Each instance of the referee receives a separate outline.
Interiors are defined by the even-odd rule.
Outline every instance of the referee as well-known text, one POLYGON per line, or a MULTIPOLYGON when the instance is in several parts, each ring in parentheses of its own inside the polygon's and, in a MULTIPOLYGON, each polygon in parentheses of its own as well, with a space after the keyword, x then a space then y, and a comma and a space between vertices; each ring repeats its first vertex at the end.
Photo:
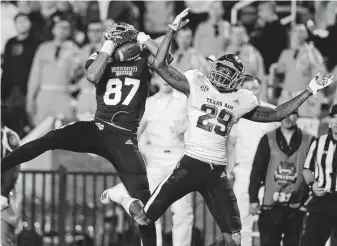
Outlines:
MULTIPOLYGON (((332 233, 332 231, 337 231, 337 165, 337 150, 336 146, 337 140, 337 103, 331 107, 330 115, 329 130, 328 134, 323 135, 312 143, 305 163, 303 174, 307 184, 308 184, 312 187, 313 197, 312 201, 308 204, 308 211, 309 213, 303 237, 303 246, 324 246, 331 235, 335 236, 331 236, 336 238, 336 233, 332 233)), ((332 242, 337 240, 333 237, 332 242)))

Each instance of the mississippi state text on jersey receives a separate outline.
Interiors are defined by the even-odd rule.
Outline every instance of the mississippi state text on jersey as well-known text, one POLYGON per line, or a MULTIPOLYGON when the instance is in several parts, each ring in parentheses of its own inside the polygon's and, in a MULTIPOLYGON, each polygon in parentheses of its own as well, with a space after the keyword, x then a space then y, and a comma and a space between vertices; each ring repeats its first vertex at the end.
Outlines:
MULTIPOLYGON (((116 62, 118 61, 109 62, 100 80, 96 85, 96 96, 97 108, 95 118, 109 123, 118 129, 124 130, 136 133, 145 109, 145 103, 148 95, 150 74, 147 65, 147 57, 141 57, 133 61, 127 62, 116 62)), ((86 68, 88 68, 98 54, 97 52, 90 56, 86 64, 86 68)))
POLYGON ((243 89, 234 92, 226 93, 221 93, 215 88, 204 74, 198 70, 190 70, 184 73, 190 85, 190 94, 188 100, 188 108, 189 126, 185 136, 185 154, 199 160, 217 165, 227 165, 227 139, 233 125, 245 114, 249 112, 258 105, 258 100, 254 94, 250 91, 243 89))

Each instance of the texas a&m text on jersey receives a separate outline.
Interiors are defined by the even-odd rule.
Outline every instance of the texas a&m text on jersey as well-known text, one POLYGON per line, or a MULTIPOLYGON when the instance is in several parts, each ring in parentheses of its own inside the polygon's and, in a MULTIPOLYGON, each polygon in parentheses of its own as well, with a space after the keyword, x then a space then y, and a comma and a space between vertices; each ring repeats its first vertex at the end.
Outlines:
POLYGON ((190 85, 190 94, 188 100, 188 109, 189 125, 188 130, 185 136, 185 154, 200 160, 217 165, 227 165, 227 142, 228 136, 233 125, 238 122, 243 115, 255 108, 258 104, 258 100, 254 94, 250 91, 243 89, 230 93, 222 93, 217 90, 203 73, 198 70, 190 70, 184 73, 190 85))

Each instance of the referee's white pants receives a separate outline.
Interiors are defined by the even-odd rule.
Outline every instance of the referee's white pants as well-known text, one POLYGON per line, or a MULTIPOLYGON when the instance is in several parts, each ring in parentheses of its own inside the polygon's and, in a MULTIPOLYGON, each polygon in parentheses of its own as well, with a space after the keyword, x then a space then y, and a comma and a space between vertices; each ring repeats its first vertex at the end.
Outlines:
MULTIPOLYGON (((156 188, 163 179, 172 172, 182 155, 183 150, 162 149, 154 148, 150 148, 147 154, 146 152, 145 154, 147 165, 147 170, 150 190, 152 194, 156 188)), ((189 194, 172 204, 171 209, 173 214, 172 221, 173 226, 172 229, 172 234, 173 246, 190 246, 192 241, 193 213, 192 194, 189 194)), ((159 219, 156 223, 157 239, 157 246, 162 246, 162 223, 159 219)))
POLYGON ((235 195, 236 195, 242 223, 242 239, 241 246, 252 246, 252 236, 251 238, 252 231, 253 217, 249 216, 249 204, 250 206, 248 190, 250 179, 250 169, 243 165, 235 168, 235 182, 233 187, 235 195))

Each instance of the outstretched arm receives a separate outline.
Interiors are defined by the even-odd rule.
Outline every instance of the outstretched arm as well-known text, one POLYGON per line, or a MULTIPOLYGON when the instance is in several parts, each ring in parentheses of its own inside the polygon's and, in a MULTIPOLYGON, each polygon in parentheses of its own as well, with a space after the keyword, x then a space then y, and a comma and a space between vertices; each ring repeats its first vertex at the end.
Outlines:
POLYGON ((310 81, 308 88, 301 93, 295 97, 280 105, 274 109, 273 108, 258 106, 250 112, 243 116, 243 118, 254 121, 259 122, 268 122, 281 121, 291 114, 302 105, 307 98, 312 95, 316 96, 316 93, 320 90, 330 85, 333 81, 333 74, 328 77, 321 78, 319 73, 310 81))
POLYGON ((167 64, 166 59, 167 53, 173 38, 176 32, 172 29, 169 29, 169 30, 159 48, 155 58, 153 62, 153 66, 156 72, 169 84, 174 88, 182 92, 188 96, 189 94, 189 90, 190 90, 188 81, 184 74, 183 74, 178 70, 171 66, 167 64))
POLYGON ((307 89, 306 90, 302 92, 302 93, 286 102, 280 105, 274 109, 269 107, 258 106, 250 112, 246 114, 243 118, 253 121, 260 122, 270 122, 281 121, 296 110, 308 97, 312 95, 311 91, 307 89))
POLYGON ((188 9, 185 9, 182 13, 177 16, 170 28, 164 39, 158 49, 155 41, 150 39, 149 36, 144 34, 138 35, 137 40, 140 43, 145 45, 146 47, 155 57, 152 62, 152 66, 157 73, 169 84, 174 88, 182 92, 188 96, 190 88, 186 77, 178 70, 173 67, 168 65, 166 61, 170 45, 175 34, 177 30, 188 23, 188 20, 182 22, 182 20, 188 13, 188 9))

